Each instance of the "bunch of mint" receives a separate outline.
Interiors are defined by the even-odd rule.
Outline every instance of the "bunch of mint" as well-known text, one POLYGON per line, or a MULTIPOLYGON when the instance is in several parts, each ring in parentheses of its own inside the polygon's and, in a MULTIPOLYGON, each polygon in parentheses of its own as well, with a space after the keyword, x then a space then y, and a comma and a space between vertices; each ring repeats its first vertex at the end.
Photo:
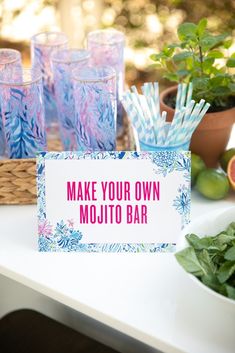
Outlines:
POLYGON ((203 283, 215 291, 223 295, 235 300, 235 222, 232 222, 225 231, 221 232, 215 236, 208 236, 201 238, 194 234, 188 234, 186 238, 190 246, 175 254, 175 256, 180 265, 188 272, 197 277, 203 283))

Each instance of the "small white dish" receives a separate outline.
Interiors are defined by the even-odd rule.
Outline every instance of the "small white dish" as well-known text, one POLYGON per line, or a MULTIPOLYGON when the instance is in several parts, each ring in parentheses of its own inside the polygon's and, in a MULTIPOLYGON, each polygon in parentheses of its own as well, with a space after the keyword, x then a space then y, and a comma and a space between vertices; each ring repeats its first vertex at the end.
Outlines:
MULTIPOLYGON (((194 221, 184 229, 182 233, 176 250, 177 252, 189 246, 185 237, 188 233, 193 233, 200 237, 209 236, 213 236, 226 229, 231 222, 235 222, 235 206, 230 208, 224 211, 216 212, 214 211, 209 213, 202 217, 198 218, 198 220, 194 221)), ((219 300, 233 307, 233 311, 235 307, 235 300, 226 297, 216 292, 205 285, 198 279, 194 276, 188 273, 181 267, 184 272, 188 276, 199 286, 204 290, 215 297, 219 300)))

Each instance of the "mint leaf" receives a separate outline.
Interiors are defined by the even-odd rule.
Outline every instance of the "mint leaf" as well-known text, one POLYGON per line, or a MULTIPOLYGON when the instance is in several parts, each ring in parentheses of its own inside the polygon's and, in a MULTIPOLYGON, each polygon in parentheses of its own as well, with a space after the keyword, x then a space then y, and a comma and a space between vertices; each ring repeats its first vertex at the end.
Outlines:
POLYGON ((218 292, 221 292, 222 290, 222 286, 220 282, 218 280, 215 274, 206 274, 208 275, 203 275, 201 279, 202 283, 209 287, 210 288, 218 292))
POLYGON ((197 29, 197 25, 196 25, 193 23, 187 23, 187 22, 182 24, 178 27, 178 31, 177 31, 179 39, 182 41, 183 41, 190 38, 196 38, 197 29))
POLYGON ((219 268, 218 275, 218 279, 220 283, 224 283, 232 276, 235 271, 235 262, 231 261, 227 261, 219 268))
POLYGON ((213 238, 211 237, 206 237, 200 238, 194 234, 189 234, 185 236, 189 244, 196 250, 208 249, 213 243, 213 238))
POLYGON ((224 257, 226 260, 235 261, 235 244, 234 246, 227 250, 224 256, 224 257))
POLYGON ((225 286, 227 293, 228 297, 235 300, 235 288, 227 284, 225 286))
POLYGON ((226 230, 226 233, 229 235, 234 237, 235 240, 235 222, 232 222, 228 227, 226 230))
POLYGON ((197 256, 198 259, 201 265, 204 270, 205 273, 207 273, 207 275, 212 275, 216 273, 217 267, 212 261, 208 251, 205 249, 203 249, 197 256))
POLYGON ((220 51, 218 50, 214 50, 210 52, 209 52, 207 56, 208 57, 217 59, 222 58, 224 58, 224 54, 220 51))
POLYGON ((200 37, 201 36, 205 33, 205 30, 207 26, 207 20, 208 19, 204 18, 200 20, 197 26, 197 31, 200 37))
POLYGON ((185 60, 185 59, 193 56, 192 52, 188 51, 183 51, 183 52, 176 54, 173 56, 173 60, 176 62, 182 61, 185 60))
POLYGON ((197 258, 195 251, 192 247, 189 247, 179 252, 175 255, 177 260, 184 269, 188 272, 195 275, 196 276, 201 276, 206 273, 203 269, 198 259, 197 258))

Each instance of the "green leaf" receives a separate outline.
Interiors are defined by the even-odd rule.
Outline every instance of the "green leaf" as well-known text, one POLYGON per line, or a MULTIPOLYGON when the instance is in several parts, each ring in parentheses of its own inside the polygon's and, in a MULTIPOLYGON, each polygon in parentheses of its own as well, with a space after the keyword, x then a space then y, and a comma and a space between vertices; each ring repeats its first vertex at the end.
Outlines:
POLYGON ((167 69, 169 72, 173 72, 174 74, 175 70, 175 67, 172 61, 173 60, 169 60, 169 59, 165 61, 165 66, 166 64, 167 69))
POLYGON ((173 73, 168 72, 170 73, 166 73, 163 77, 173 82, 179 82, 179 78, 177 74, 173 73))
POLYGON ((220 51, 218 50, 214 50, 210 52, 209 52, 207 56, 207 57, 212 58, 218 59, 223 58, 224 58, 224 54, 220 51))
POLYGON ((170 47, 164 47, 163 49, 163 53, 167 56, 165 57, 171 57, 173 54, 175 50, 174 48, 170 47))
POLYGON ((157 69, 161 69, 162 68, 162 64, 160 63, 156 63, 158 62, 148 65, 148 67, 150 70, 157 69))
POLYGON ((229 59, 228 59, 226 64, 228 68, 229 67, 235 67, 235 58, 231 58, 229 59))
POLYGON ((177 48, 180 48, 181 46, 181 44, 179 43, 173 43, 169 45, 168 44, 168 48, 175 48, 173 49, 177 48))
POLYGON ((187 22, 182 24, 178 27, 178 31, 177 31, 179 39, 182 41, 186 40, 191 38, 192 39, 196 38, 197 28, 197 26, 193 23, 187 23, 187 22))
POLYGON ((212 87, 213 87, 218 85, 222 85, 220 86, 226 85, 230 82, 231 78, 228 74, 217 74, 216 76, 211 78, 209 82, 211 88, 212 87))
POLYGON ((208 89, 209 81, 209 79, 207 78, 195 78, 192 80, 193 84, 194 90, 204 91, 208 89))
POLYGON ((231 39, 228 40, 224 42, 224 47, 225 49, 229 49, 233 43, 233 40, 231 39))
POLYGON ((232 276, 235 271, 235 262, 233 261, 227 261, 219 268, 218 275, 218 279, 220 283, 224 283, 232 276))
POLYGON ((207 71, 205 70, 210 70, 214 63, 215 59, 211 57, 212 58, 206 58, 203 63, 202 65, 204 70, 207 71))
POLYGON ((188 272, 197 276, 201 276, 206 273, 203 269, 196 255, 195 250, 191 247, 189 247, 175 254, 177 260, 184 269, 188 272))
POLYGON ((213 243, 213 238, 211 237, 207 237, 199 238, 197 235, 193 234, 189 234, 185 236, 189 244, 196 250, 208 249, 213 243))
POLYGON ((214 244, 220 248, 221 246, 230 244, 232 241, 233 239, 234 241, 234 236, 229 234, 228 232, 222 232, 220 233, 216 236, 214 238, 214 244))
POLYGON ((228 297, 235 300, 235 288, 227 284, 225 284, 225 286, 227 293, 228 297))
POLYGON ((232 55, 231 53, 231 58, 235 58, 235 51, 232 55))
POLYGON ((154 61, 160 61, 164 56, 165 58, 165 55, 161 53, 157 54, 152 54, 150 55, 150 59, 152 59, 154 61))
POLYGON ((183 52, 176 54, 173 56, 173 60, 176 62, 179 62, 185 60, 185 59, 193 56, 192 52, 188 51, 183 51, 183 52))
POLYGON ((177 71, 177 75, 181 77, 187 76, 189 73, 190 75, 190 71, 189 71, 185 69, 182 69, 177 71))
POLYGON ((232 93, 235 93, 235 83, 230 83, 229 86, 228 86, 232 93))
POLYGON ((223 34, 221 35, 215 36, 208 34, 201 39, 201 44, 203 51, 207 51, 211 49, 215 48, 219 46, 223 43, 223 41, 227 36, 227 34, 223 34))
POLYGON ((224 257, 226 260, 235 261, 235 245, 233 246, 227 250, 224 256, 224 257))
POLYGON ((235 222, 231 222, 233 223, 230 223, 226 230, 226 232, 227 234, 235 239, 235 222))
POLYGON ((204 33, 207 26, 207 20, 208 19, 204 18, 200 20, 197 26, 197 33, 200 35, 198 36, 202 36, 204 33))
POLYGON ((212 93, 217 96, 220 97, 224 96, 228 96, 231 92, 229 88, 230 87, 222 86, 216 86, 218 87, 214 87, 211 89, 211 93, 212 93))
POLYGON ((205 249, 203 249, 203 250, 199 252, 197 256, 200 263, 203 268, 207 274, 213 274, 215 273, 217 268, 216 267, 214 263, 212 261, 208 251, 205 249))
POLYGON ((220 282, 218 280, 216 276, 217 275, 211 274, 206 274, 208 275, 203 275, 201 279, 203 284, 204 284, 210 288, 218 292, 221 292, 222 286, 220 282))

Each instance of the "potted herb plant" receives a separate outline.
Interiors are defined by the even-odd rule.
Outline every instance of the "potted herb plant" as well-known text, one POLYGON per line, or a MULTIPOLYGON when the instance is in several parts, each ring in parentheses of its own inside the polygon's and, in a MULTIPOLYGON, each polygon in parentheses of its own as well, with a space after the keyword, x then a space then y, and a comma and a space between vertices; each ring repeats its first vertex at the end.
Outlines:
MULTIPOLYGON (((160 53, 151 55, 151 59, 155 61, 157 66, 165 71, 164 77, 173 82, 192 82, 194 87, 193 94, 193 98, 197 103, 200 99, 204 99, 211 104, 210 110, 205 116, 193 135, 191 143, 191 151, 201 156, 209 167, 216 166, 220 156, 226 148, 235 118, 235 76, 233 72, 235 65, 235 53, 229 56, 229 49, 232 44, 232 39, 226 34, 212 35, 207 28, 207 21, 205 18, 200 20, 198 24, 190 23, 183 23, 178 28, 178 34, 179 42, 164 46, 163 50, 160 53)), ((160 98, 162 110, 166 110, 168 114, 168 119, 171 120, 174 114, 174 110, 177 85, 163 91, 160 98)))

